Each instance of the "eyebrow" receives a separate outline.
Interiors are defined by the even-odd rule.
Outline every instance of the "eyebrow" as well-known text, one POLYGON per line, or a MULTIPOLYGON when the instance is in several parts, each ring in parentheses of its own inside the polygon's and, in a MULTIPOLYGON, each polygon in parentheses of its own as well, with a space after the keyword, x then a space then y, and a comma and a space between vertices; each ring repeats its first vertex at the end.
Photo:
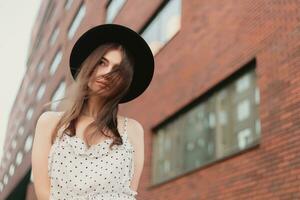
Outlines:
MULTIPOLYGON (((110 61, 105 57, 103 55, 102 59, 106 60, 108 62, 110 61)), ((118 64, 114 64, 113 67, 116 66, 120 65, 118 64)))

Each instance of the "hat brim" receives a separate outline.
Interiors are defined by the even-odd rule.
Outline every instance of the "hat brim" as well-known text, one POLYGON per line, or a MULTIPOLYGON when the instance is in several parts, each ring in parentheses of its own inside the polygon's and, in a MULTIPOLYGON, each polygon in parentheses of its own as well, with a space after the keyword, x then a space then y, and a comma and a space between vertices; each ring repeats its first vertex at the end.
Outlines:
POLYGON ((124 103, 132 100, 142 94, 146 90, 150 83, 153 77, 154 71, 154 57, 150 48, 147 43, 139 34, 127 27, 117 24, 102 24, 88 30, 77 40, 72 49, 69 60, 70 70, 74 80, 75 80, 77 71, 83 62, 93 50, 103 43, 110 41, 119 43, 123 45, 131 52, 135 59, 134 72, 132 82, 128 91, 121 100, 120 103, 124 103))

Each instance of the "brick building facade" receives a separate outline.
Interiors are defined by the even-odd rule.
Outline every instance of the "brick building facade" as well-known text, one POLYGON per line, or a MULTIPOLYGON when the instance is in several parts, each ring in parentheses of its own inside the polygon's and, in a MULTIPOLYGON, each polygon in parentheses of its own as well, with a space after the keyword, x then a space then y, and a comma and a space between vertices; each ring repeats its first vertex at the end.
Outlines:
POLYGON ((57 105, 52 103, 50 107, 42 107, 43 103, 62 97, 72 80, 69 73, 68 58, 72 46, 81 33, 95 25, 103 23, 114 23, 126 25, 140 33, 150 45, 155 57, 155 72, 151 84, 144 94, 137 99, 121 106, 120 113, 136 119, 143 124, 145 132, 145 164, 138 191, 138 199, 149 200, 244 199, 300 199, 300 65, 300 2, 296 0, 246 0, 242 1, 154 0, 149 1, 139 0, 110 1, 90 0, 43 0, 32 33, 28 56, 27 71, 12 109, 4 148, 5 156, 1 159, 0 184, 0 199, 35 199, 31 173, 31 148, 36 120, 44 110, 55 110, 57 105))

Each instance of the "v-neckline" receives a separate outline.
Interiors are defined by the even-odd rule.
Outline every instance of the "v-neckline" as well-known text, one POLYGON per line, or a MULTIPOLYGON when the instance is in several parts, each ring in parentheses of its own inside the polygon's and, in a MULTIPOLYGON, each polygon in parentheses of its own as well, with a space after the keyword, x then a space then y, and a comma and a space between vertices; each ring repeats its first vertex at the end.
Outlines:
POLYGON ((101 146, 106 143, 107 144, 108 144, 107 141, 111 141, 114 139, 110 138, 107 138, 95 144, 93 144, 89 146, 85 143, 83 139, 76 135, 73 135, 75 136, 71 136, 75 139, 79 140, 79 142, 81 142, 84 146, 85 144, 86 149, 90 149, 96 147, 101 146))
MULTIPOLYGON (((87 149, 94 148, 92 147, 100 146, 105 143, 107 144, 106 140, 107 141, 111 141, 114 139, 112 138, 107 138, 95 144, 93 144, 88 147, 82 138, 81 138, 76 135, 72 136, 70 136, 75 138, 77 139, 83 144, 85 145, 87 149)), ((127 133, 125 132, 121 133, 120 132, 120 136, 122 137, 123 140, 127 135, 127 133)), ((69 134, 68 137, 70 137, 69 134)))
MULTIPOLYGON (((85 145, 86 149, 90 149, 98 146, 103 146, 101 145, 105 143, 108 144, 106 141, 113 141, 113 138, 107 138, 95 144, 93 144, 89 146, 88 146, 82 138, 75 134, 76 135, 70 137, 75 137, 72 139, 78 139, 81 143, 85 145)), ((120 135, 123 139, 125 137, 123 136, 127 134, 126 131, 124 133, 124 126, 126 122, 126 117, 122 117, 123 119, 118 122, 118 124, 122 124, 123 125, 119 128, 123 131, 120 132, 119 130, 120 134, 120 135)))

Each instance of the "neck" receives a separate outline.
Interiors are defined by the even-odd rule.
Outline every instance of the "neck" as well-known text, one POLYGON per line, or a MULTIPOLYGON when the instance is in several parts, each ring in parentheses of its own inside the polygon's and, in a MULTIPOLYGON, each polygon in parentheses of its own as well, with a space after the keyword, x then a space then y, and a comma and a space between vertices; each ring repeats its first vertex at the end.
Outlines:
POLYGON ((100 110, 102 109, 103 101, 102 103, 99 97, 90 97, 92 98, 88 99, 87 103, 81 114, 87 116, 95 118, 99 109, 100 110))

